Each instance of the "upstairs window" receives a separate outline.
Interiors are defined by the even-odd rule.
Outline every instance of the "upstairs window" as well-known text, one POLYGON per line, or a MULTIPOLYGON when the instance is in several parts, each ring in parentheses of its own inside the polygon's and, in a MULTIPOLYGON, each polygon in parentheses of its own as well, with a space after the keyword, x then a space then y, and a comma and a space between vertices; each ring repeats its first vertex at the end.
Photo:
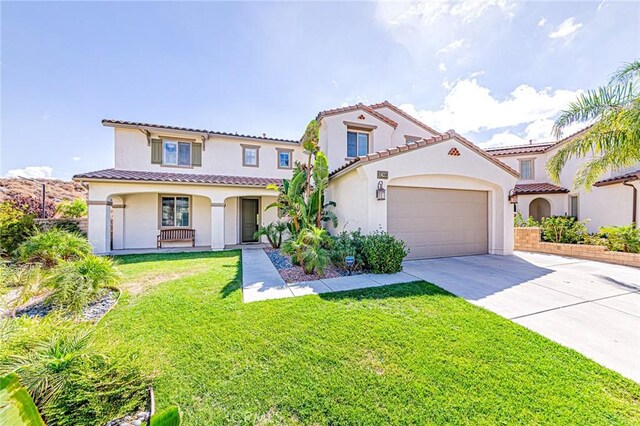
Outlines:
POLYGON ((283 169, 292 169, 292 150, 286 149, 276 148, 277 154, 278 168, 283 169))
POLYGON ((574 216, 577 220, 579 217, 578 195, 577 197, 577 195, 575 196, 570 196, 569 199, 569 216, 574 216))
POLYGON ((350 158, 367 155, 369 151, 369 133, 353 131, 347 131, 347 157, 350 158))
POLYGON ((187 142, 182 142, 167 140, 163 140, 163 165, 186 166, 191 166, 191 143, 187 142))
POLYGON ((534 178, 533 161, 535 160, 531 159, 527 159, 525 160, 520 160, 520 175, 522 180, 530 180, 534 178))
POLYGON ((259 146, 246 145, 242 145, 243 151, 243 166, 248 167, 259 167, 259 146))
POLYGON ((190 227, 190 198, 186 196, 161 196, 161 227, 190 227))

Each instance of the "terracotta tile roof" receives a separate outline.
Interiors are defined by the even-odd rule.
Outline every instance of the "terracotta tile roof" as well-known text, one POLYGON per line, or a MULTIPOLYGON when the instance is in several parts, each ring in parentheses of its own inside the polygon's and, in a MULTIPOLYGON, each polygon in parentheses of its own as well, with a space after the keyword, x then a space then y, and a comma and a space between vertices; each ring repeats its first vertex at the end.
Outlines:
POLYGON ((429 138, 423 139, 376 152, 363 156, 356 157, 330 173, 331 178, 344 170, 357 167, 362 164, 373 161, 382 159, 418 149, 452 139, 454 139, 461 143, 496 165, 514 176, 519 177, 519 173, 499 160, 493 157, 462 136, 451 130, 429 138))
POLYGON ((106 180, 148 182, 188 183, 199 184, 224 185, 255 186, 265 187, 269 184, 275 184, 280 185, 283 179, 273 178, 215 175, 197 174, 140 171, 130 170, 120 170, 112 168, 79 174, 73 176, 73 180, 78 181, 106 180))
POLYGON ((543 143, 545 144, 524 145, 504 147, 488 148, 484 150, 494 156, 501 156, 519 154, 524 154, 541 152, 545 152, 547 148, 548 148, 554 145, 554 143, 543 143))
POLYGON ((636 180, 640 179, 640 170, 634 171, 617 176, 601 180, 595 183, 594 186, 598 187, 603 186, 620 183, 631 180, 636 180))
POLYGON ((516 195, 535 194, 558 193, 567 193, 570 191, 568 189, 557 186, 550 183, 544 183, 517 184, 516 183, 514 190, 516 195))
POLYGON ((376 111, 370 107, 359 102, 358 104, 350 106, 343 107, 331 109, 319 112, 316 118, 318 121, 324 117, 332 115, 339 114, 356 110, 362 110, 395 128, 398 126, 398 123, 382 114, 376 111))
POLYGON ((183 131, 199 133, 204 133, 209 135, 218 136, 232 137, 253 139, 277 142, 290 143, 298 144, 300 141, 266 137, 224 132, 213 131, 205 129, 190 128, 141 122, 107 119, 102 119, 102 125, 110 125, 116 127, 120 126, 143 127, 171 130, 183 131))
POLYGON ((381 103, 373 104, 369 106, 371 109, 375 110, 387 107, 388 108, 427 131, 435 135, 441 134, 438 131, 432 128, 421 121, 415 118, 399 108, 389 102, 385 100, 381 103))
POLYGON ((591 124, 585 128, 570 135, 556 142, 548 142, 537 144, 532 144, 504 147, 486 148, 485 151, 494 156, 503 156, 525 154, 543 152, 547 152, 568 142, 575 137, 583 133, 593 126, 591 124))

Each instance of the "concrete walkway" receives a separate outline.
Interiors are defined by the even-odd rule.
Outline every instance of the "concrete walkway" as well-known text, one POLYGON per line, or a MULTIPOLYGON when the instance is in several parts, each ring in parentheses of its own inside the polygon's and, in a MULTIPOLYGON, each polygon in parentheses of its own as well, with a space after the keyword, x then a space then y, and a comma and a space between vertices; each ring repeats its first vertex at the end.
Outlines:
POLYGON ((263 250, 242 250, 243 281, 243 299, 244 303, 274 299, 296 297, 330 292, 350 290, 416 281, 421 279, 403 272, 392 274, 365 274, 286 284, 266 254, 263 250))

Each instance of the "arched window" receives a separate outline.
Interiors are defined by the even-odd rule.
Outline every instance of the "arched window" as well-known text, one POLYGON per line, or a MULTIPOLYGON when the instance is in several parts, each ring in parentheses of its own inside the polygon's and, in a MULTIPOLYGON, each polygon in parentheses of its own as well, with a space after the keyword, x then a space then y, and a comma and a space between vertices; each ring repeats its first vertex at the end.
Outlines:
POLYGON ((532 216, 536 221, 540 221, 544 217, 549 217, 551 214, 551 208, 550 204, 546 199, 540 198, 535 198, 530 202, 529 207, 529 216, 532 216))

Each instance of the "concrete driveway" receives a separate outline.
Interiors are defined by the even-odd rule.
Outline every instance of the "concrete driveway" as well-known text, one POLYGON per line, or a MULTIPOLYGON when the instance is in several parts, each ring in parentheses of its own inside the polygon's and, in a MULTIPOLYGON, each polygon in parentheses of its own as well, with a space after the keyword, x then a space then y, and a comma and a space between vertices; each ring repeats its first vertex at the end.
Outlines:
POLYGON ((404 272, 435 284, 460 297, 494 312, 568 347, 572 348, 601 364, 640 383, 640 269, 544 254, 518 252, 512 256, 494 256, 488 255, 409 261, 404 262, 404 272))

